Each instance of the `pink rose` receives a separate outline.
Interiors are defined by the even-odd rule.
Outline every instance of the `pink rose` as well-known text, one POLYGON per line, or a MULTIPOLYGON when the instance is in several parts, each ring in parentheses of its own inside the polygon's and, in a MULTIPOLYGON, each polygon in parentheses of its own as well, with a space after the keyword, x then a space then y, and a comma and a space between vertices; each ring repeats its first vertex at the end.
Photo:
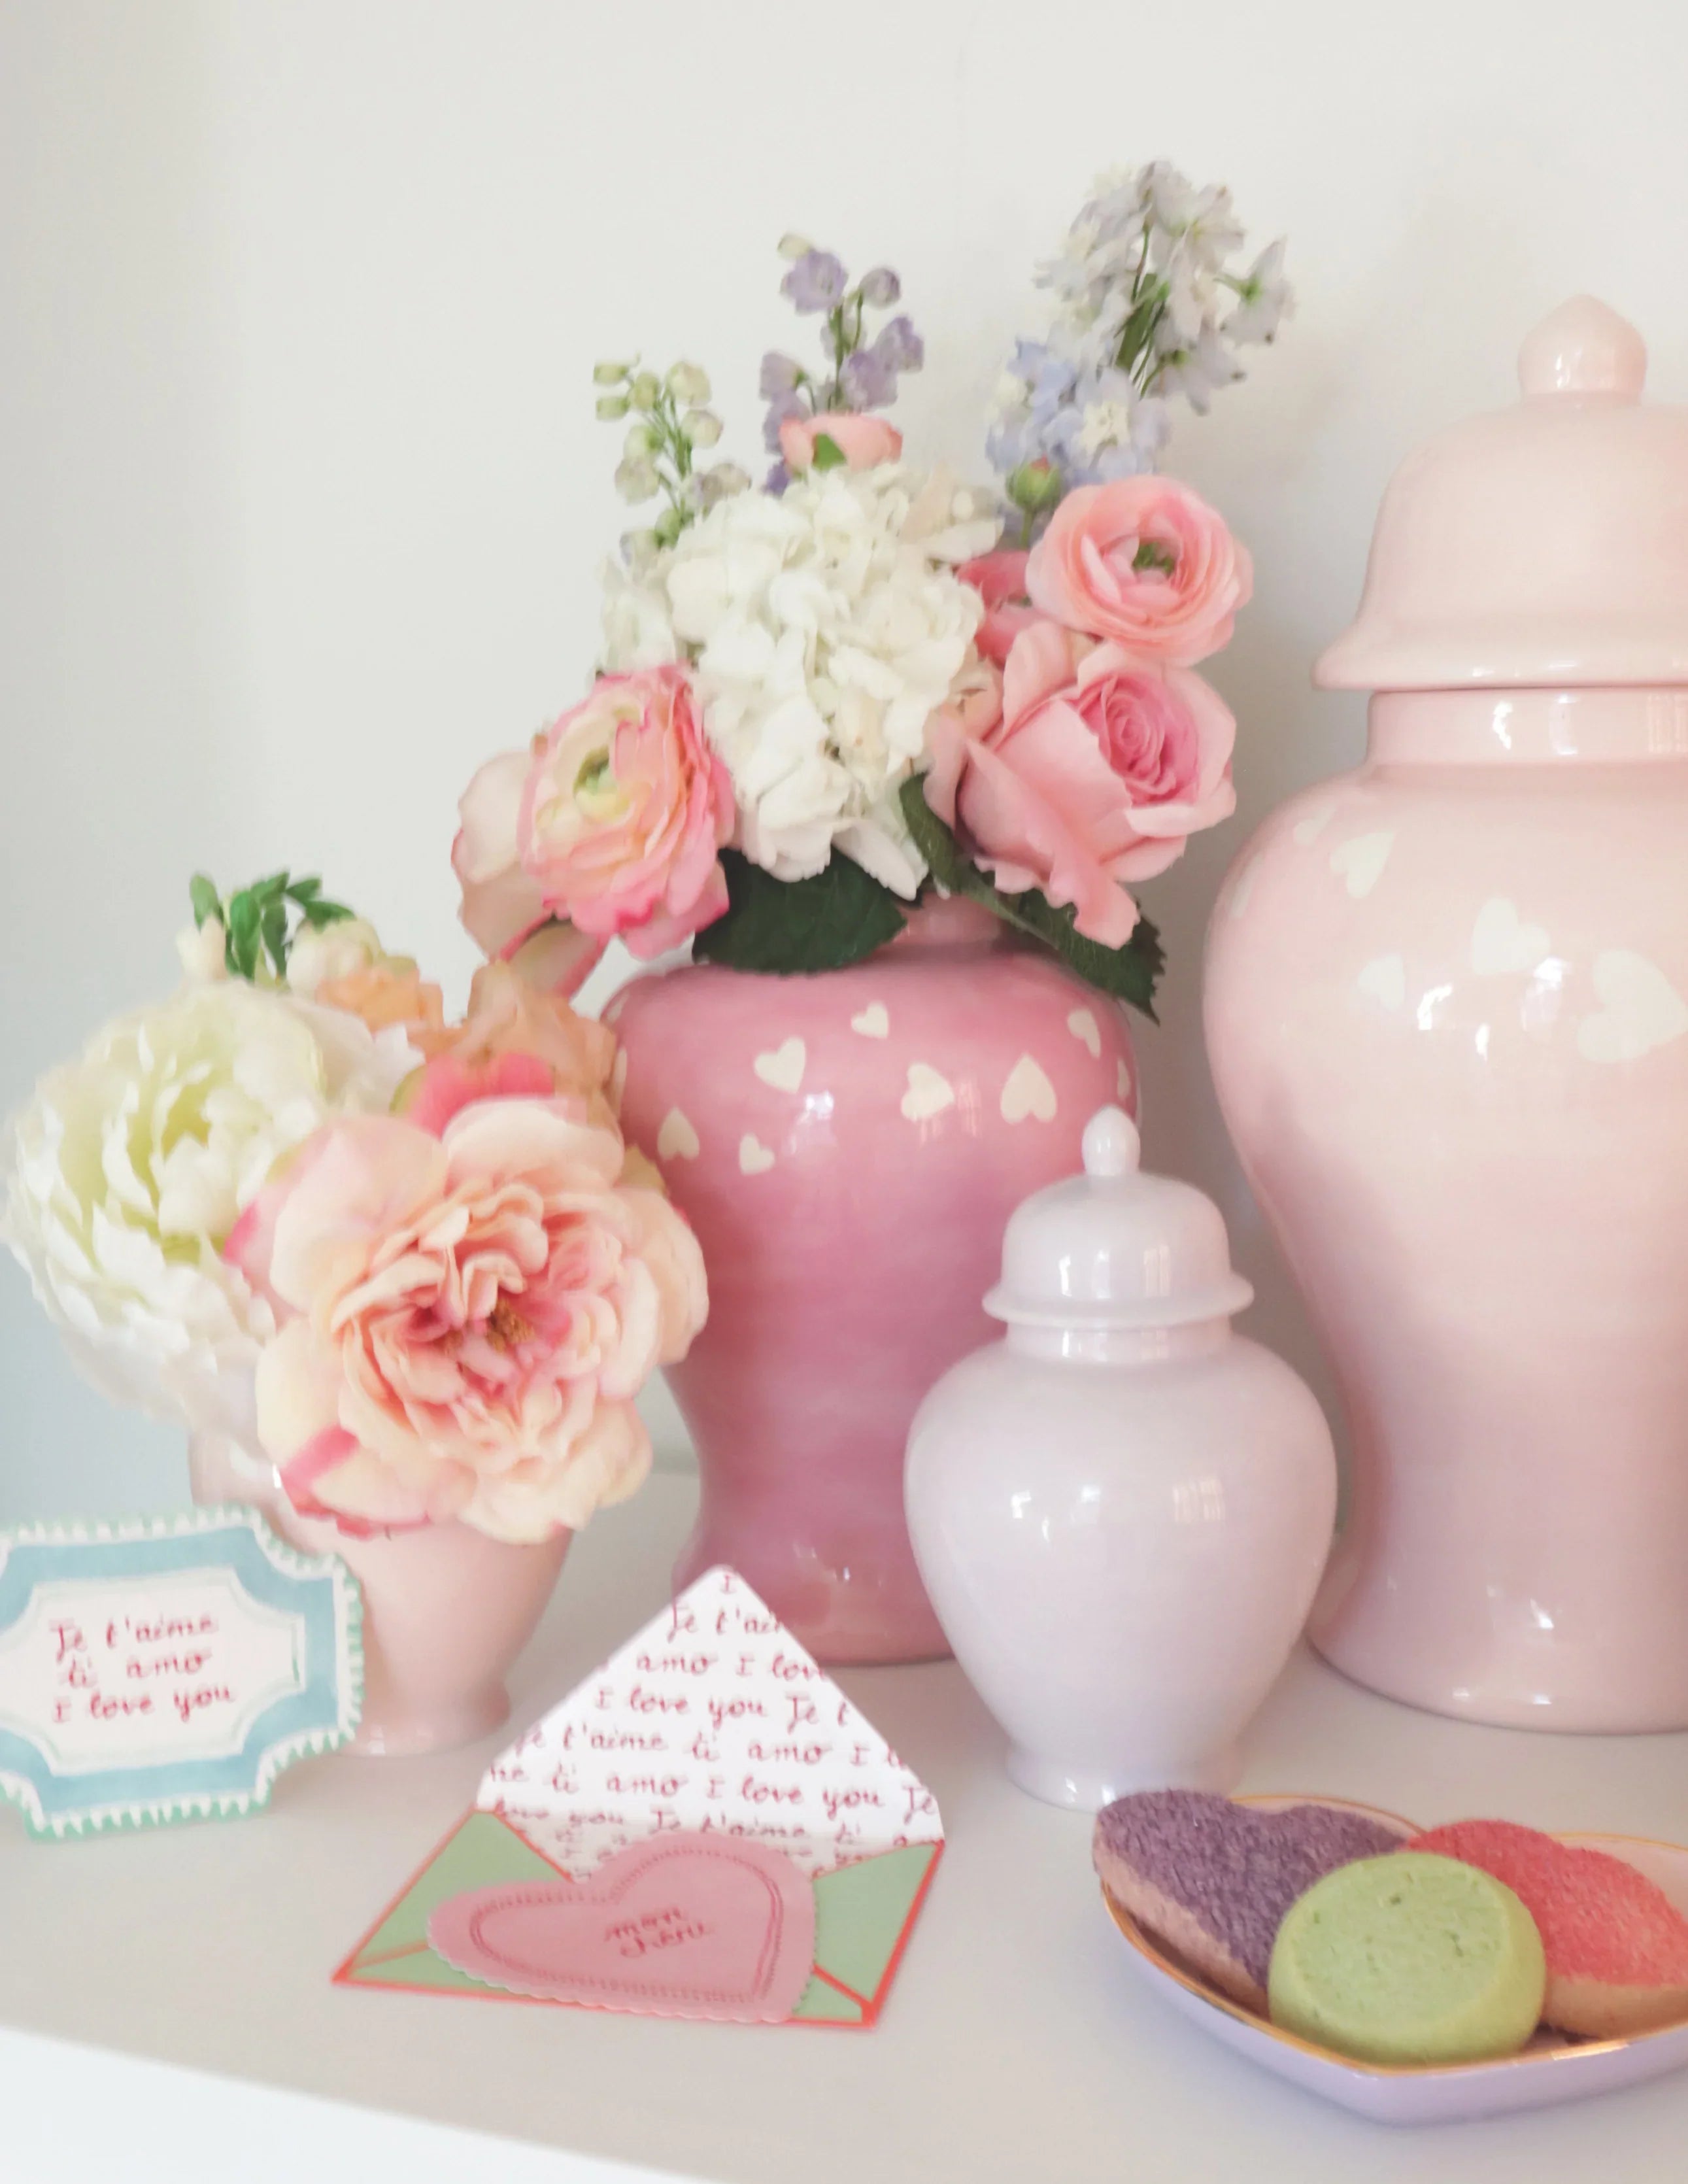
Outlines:
POLYGON ((1228 642, 1235 611, 1247 601, 1251 589, 1251 565, 1245 549, 1233 538, 1223 519, 1187 487, 1168 478, 1146 474, 1074 489, 1060 502, 1045 534, 1032 551, 1026 577, 1031 604, 1074 630, 1125 644, 1142 656, 1188 666, 1228 642))
POLYGON ((437 1136, 399 1116, 340 1117, 319 1132, 242 1218, 225 1251, 277 1313, 278 1330, 260 1357, 256 1379, 258 1433, 295 1508, 365 1532, 457 1518, 499 1540, 532 1542, 583 1524, 596 1507, 632 1493, 649 1468, 649 1445, 632 1400, 651 1370, 682 1357, 707 1314, 705 1270, 694 1236, 659 1191, 621 1184, 624 1150, 617 1131, 582 1122, 548 1098, 485 1097, 454 1113, 437 1136))
POLYGON ((515 831, 523 870, 549 911, 585 933, 604 939, 619 933, 633 955, 647 959, 676 945, 723 914, 729 905, 725 876, 717 853, 731 835, 736 812, 727 769, 705 741, 684 670, 666 666, 599 679, 587 699, 554 723, 537 749, 522 793, 515 831))
POLYGON ((903 443, 901 433, 884 419, 866 414, 846 411, 787 418, 780 427, 780 448, 786 465, 795 475, 813 466, 816 441, 823 434, 834 443, 850 469, 865 469, 898 460, 903 443))
POLYGON ((1023 550, 999 549, 961 565, 955 571, 960 579, 978 591, 987 610, 973 639, 979 654, 1002 666, 1015 638, 1034 621, 1047 618, 1028 603, 1025 580, 1029 554, 1023 550))
POLYGON ((1128 939, 1139 914, 1125 884, 1154 876, 1177 860, 1189 834, 1226 817, 1235 806, 1229 768, 1235 722, 1223 700, 1199 676, 1178 666, 1146 664, 1115 643, 1090 647, 1050 623, 1025 630, 1008 654, 999 722, 975 735, 954 708, 937 716, 931 733, 933 761, 924 791, 933 810, 957 832, 1006 894, 1038 888, 1052 904, 1073 905, 1078 932, 1113 948, 1128 939))
POLYGON ((460 802, 460 827, 451 855, 461 889, 460 922, 487 957, 509 962, 533 983, 568 994, 577 991, 604 951, 606 943, 554 919, 534 881, 522 870, 517 843, 517 823, 533 751, 523 749, 501 754, 479 768, 460 802))

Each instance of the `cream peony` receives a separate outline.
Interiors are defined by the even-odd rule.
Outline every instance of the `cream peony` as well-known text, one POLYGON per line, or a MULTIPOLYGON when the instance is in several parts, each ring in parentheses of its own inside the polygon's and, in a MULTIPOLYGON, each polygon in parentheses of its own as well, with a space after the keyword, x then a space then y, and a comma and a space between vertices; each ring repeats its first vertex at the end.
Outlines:
POLYGON ((822 871, 836 845, 901 895, 912 898, 925 872, 904 824, 896 790, 925 759, 927 724, 972 660, 972 638, 983 611, 978 593, 955 577, 953 566, 989 550, 999 527, 978 496, 900 464, 806 473, 779 497, 749 493, 720 502, 647 569, 610 571, 604 606, 605 669, 616 673, 677 660, 688 661, 707 735, 731 774, 738 811, 738 846, 779 879, 796 880, 822 871))
POLYGON ((420 1059, 400 1031, 374 1035, 357 1018, 231 978, 187 988, 171 1001, 119 1018, 95 1038, 79 1060, 50 1072, 8 1125, 0 1166, 8 1189, 3 1233, 82 1370, 113 1398, 171 1420, 249 1435, 250 1372, 274 1325, 269 1307, 220 1256, 221 1245, 278 1161, 337 1112, 382 1111, 420 1059))

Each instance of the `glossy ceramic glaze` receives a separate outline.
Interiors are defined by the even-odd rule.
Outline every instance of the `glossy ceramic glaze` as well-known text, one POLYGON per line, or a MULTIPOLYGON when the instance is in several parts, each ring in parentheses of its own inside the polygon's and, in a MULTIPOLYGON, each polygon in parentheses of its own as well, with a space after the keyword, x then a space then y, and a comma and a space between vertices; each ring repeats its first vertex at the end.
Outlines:
POLYGON ((1432 1708, 1515 1725, 1615 1731, 1688 1727, 1688 421, 1636 403, 1639 342, 1586 303, 1568 307, 1526 344, 1520 410, 1465 428, 1409 461, 1385 505, 1360 621, 1322 666, 1323 680, 1401 682, 1422 672, 1466 688, 1387 688, 1372 700, 1368 762, 1277 812, 1243 854, 1217 904, 1209 939, 1206 1006, 1213 1075, 1232 1136, 1334 1361, 1353 1433, 1351 1515, 1312 1630, 1332 1662, 1371 1687, 1432 1708))
MULTIPOLYGON (((1550 2106, 1618 2089, 1677 2070, 1688 2063, 1688 2023, 1674 2024, 1627 2039, 1576 2042, 1545 2028, 1518 2054, 1479 2063, 1418 2067, 1373 2065, 1357 2061, 1273 2026, 1267 2018, 1235 2003, 1137 1924, 1104 1890, 1106 1908, 1132 1950, 1131 1961, 1164 1999, 1230 2050, 1304 2090, 1376 2121, 1400 2125, 1450 2123, 1550 2106)), ((1604 1835, 1566 1835, 1558 1840, 1623 1858, 1645 1874, 1680 1908, 1688 1912, 1688 1850, 1670 1844, 1604 1835)), ((1334 1803, 1392 1825, 1412 1826, 1396 1815, 1339 1801, 1274 1796, 1241 1800, 1267 1811, 1304 1802, 1334 1803)))
POLYGON ((1009 1772, 1023 1788, 1054 1803, 1093 1810, 1125 1791, 1162 1786, 1228 1790, 1240 1775, 1240 1737, 1284 1666, 1306 1618, 1331 1541, 1336 1472, 1329 1429, 1311 1393, 1280 1360, 1232 1332, 1224 1312, 1247 1302, 1251 1292, 1231 1272, 1217 1212, 1198 1193, 1161 1178, 1134 1178, 1114 1157, 1102 1116, 1086 1140, 1089 1184, 1044 1192, 1011 1225, 992 1309, 1011 1320, 1005 1336, 955 1366, 921 1407, 909 1439, 905 1496, 921 1570, 958 1660, 1010 1739, 1009 1772))
POLYGON ((448 1749, 476 1741, 504 1723, 510 1710, 504 1678, 534 1630, 555 1585, 572 1534, 531 1546, 499 1542, 456 1522, 360 1538, 295 1513, 270 1468, 221 1439, 199 1435, 190 1442, 190 1472, 194 1500, 204 1504, 235 1502, 257 1505, 275 1530, 307 1552, 337 1554, 356 1576, 363 1592, 364 1714, 351 1750, 368 1756, 396 1757, 448 1749))
POLYGON ((777 978, 699 965, 635 981, 607 1010, 626 1050, 623 1130, 655 1160, 700 1239, 710 1276, 710 1318, 687 1360, 668 1375, 699 1451, 704 1491, 699 1521, 675 1574, 680 1585, 719 1562, 737 1568, 810 1651, 826 1662, 920 1659, 947 1652, 911 1552, 901 1503, 902 1456, 913 1411, 935 1379, 987 1334, 978 1270, 993 1261, 1009 1211, 1031 1190, 1076 1167, 1084 1121, 1106 1100, 1135 1100, 1131 1050, 1122 1012, 1044 954, 1014 945, 989 914, 956 900, 922 910, 900 940, 861 965, 813 977, 777 978))

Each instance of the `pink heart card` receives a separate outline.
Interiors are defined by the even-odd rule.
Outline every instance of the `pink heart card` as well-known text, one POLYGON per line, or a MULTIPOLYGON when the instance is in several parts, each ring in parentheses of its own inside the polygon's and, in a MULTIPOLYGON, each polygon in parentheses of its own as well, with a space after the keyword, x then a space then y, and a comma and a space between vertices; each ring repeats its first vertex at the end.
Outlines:
POLYGON ((468 1814, 336 1972, 337 1981, 752 2023, 801 2020, 865 2026, 876 2021, 944 1847, 941 1819, 933 1795, 736 1574, 716 1568, 697 1581, 491 1763, 468 1814))
POLYGON ((531 1997, 643 2013, 772 2024, 788 2017, 811 1976, 816 1920, 812 1886, 783 1852, 761 1842, 681 1832, 647 1839, 613 1855, 589 1880, 499 1884, 448 1898, 428 1919, 428 1939, 440 1956, 476 1980, 531 1997))

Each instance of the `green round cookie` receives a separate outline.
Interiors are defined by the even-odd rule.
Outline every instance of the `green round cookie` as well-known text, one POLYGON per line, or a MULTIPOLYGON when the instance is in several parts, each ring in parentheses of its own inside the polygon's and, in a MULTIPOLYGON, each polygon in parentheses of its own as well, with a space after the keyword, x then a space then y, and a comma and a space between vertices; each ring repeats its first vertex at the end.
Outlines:
POLYGON ((1479 2060, 1514 2053, 1529 2039, 1540 2020, 1546 1981, 1542 1942, 1530 1914, 1510 1888, 1474 1866, 1433 1854, 1405 1851, 1364 1859, 1332 1871, 1296 1900, 1281 1924, 1270 1962, 1268 1992, 1272 2022, 1302 2038, 1362 2060, 1390 2064, 1427 2064, 1479 2060))

